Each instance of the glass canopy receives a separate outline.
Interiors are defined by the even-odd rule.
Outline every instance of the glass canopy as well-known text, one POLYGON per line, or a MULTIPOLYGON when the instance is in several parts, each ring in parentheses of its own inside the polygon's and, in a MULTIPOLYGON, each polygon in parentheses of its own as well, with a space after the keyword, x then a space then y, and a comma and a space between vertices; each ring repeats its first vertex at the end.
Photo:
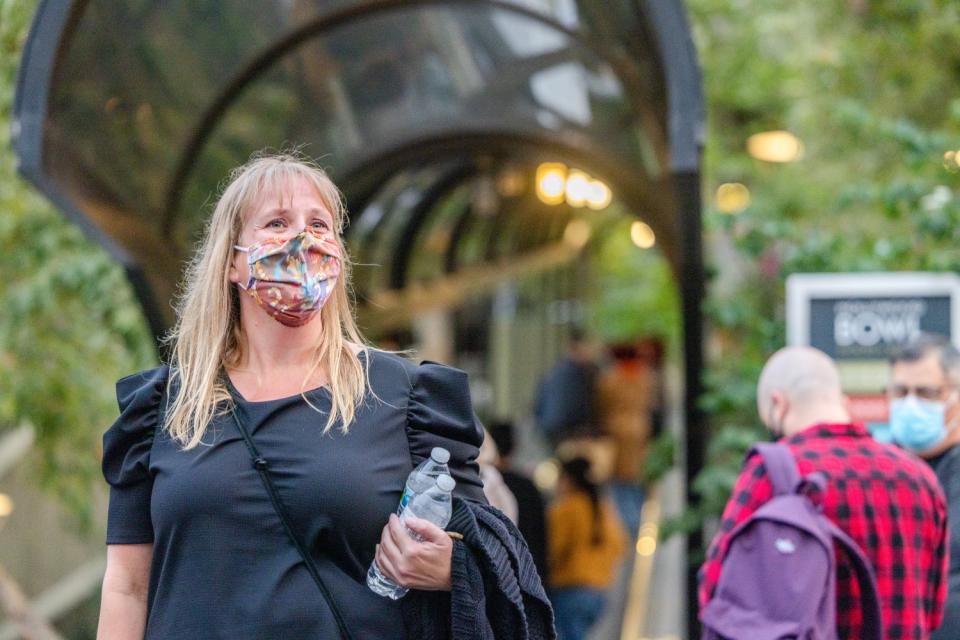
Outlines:
POLYGON ((679 225, 672 188, 668 81, 655 31, 684 16, 678 2, 666 18, 629 0, 548 0, 420 2, 283 0, 258 3, 229 0, 159 3, 143 0, 119 3, 96 1, 42 4, 25 54, 15 116, 22 170, 119 257, 130 270, 156 330, 168 323, 169 298, 225 175, 257 150, 297 147, 326 166, 345 193, 352 216, 349 245, 357 260, 357 288, 361 302, 406 286, 536 252, 562 240, 569 207, 547 207, 532 197, 533 174, 539 161, 562 161, 585 168, 612 186, 618 200, 653 226, 664 251, 679 267, 679 225))
POLYGON ((699 178, 703 117, 701 83, 682 0, 186 0, 180 2, 67 0, 40 3, 22 59, 13 116, 13 138, 22 173, 125 267, 156 336, 171 322, 169 300, 226 173, 259 150, 297 147, 326 166, 344 192, 351 215, 347 241, 356 263, 357 298, 369 324, 400 322, 408 309, 440 304, 453 308, 498 282, 575 259, 606 212, 546 203, 536 195, 535 175, 540 164, 562 162, 610 185, 615 208, 646 220, 676 273, 683 306, 687 477, 702 465, 704 437, 697 401, 701 388, 703 269, 701 260, 699 178))

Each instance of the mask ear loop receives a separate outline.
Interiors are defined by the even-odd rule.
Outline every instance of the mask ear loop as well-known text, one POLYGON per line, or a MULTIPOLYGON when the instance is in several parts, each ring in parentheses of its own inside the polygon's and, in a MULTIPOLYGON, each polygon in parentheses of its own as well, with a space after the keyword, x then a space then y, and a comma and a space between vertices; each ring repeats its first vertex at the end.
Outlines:
MULTIPOLYGON (((248 273, 248 280, 246 286, 242 283, 238 282, 237 285, 245 291, 249 291, 249 290, 253 283, 254 277, 253 279, 252 274, 248 273)), ((245 253, 249 255, 250 251, 249 247, 243 247, 234 243, 233 248, 236 250, 245 253)), ((250 266, 248 259, 248 270, 250 266)))
MULTIPOLYGON (((944 401, 945 410, 960 403, 960 390, 956 386, 952 386, 948 399, 944 401)), ((960 411, 957 411, 957 415, 947 424, 946 420, 944 426, 948 434, 954 431, 960 424, 960 411)))

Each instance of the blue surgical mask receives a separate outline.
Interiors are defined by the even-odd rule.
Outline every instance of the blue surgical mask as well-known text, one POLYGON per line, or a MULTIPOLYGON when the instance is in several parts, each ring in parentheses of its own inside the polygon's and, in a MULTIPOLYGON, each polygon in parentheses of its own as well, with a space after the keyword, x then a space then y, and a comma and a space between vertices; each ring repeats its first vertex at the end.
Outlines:
POLYGON ((905 398, 892 400, 890 407, 890 420, 891 434, 895 442, 904 448, 916 453, 931 449, 941 443, 947 436, 945 421, 945 406, 943 402, 918 399, 912 395, 905 398))

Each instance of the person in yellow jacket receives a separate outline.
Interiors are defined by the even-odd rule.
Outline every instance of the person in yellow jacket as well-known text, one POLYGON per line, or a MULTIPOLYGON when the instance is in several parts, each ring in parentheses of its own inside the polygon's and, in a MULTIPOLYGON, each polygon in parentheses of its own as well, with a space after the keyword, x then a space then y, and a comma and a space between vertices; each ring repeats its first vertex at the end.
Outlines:
POLYGON ((617 568, 626 551, 626 533, 613 504, 601 496, 599 486, 590 479, 590 462, 584 458, 575 458, 563 463, 558 486, 558 497, 549 510, 548 521, 550 596, 554 609, 559 640, 582 640, 601 614, 607 599, 607 592, 615 577, 617 568))

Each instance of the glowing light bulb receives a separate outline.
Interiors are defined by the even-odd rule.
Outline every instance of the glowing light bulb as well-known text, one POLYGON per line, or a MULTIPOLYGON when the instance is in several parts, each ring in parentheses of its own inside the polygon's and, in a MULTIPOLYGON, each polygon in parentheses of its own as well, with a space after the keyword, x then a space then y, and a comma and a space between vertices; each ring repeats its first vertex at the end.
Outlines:
POLYGON ((13 512, 14 506, 13 500, 6 494, 0 493, 0 518, 8 516, 13 512))
POLYGON ((646 535, 639 537, 636 544, 636 550, 638 555, 646 557, 652 556, 655 552, 657 544, 655 537, 646 535))
POLYGON ((717 190, 715 200, 717 208, 723 213, 734 214, 741 212, 748 207, 751 201, 751 195, 749 189, 744 185, 740 183, 724 183, 719 186, 717 190))
POLYGON ((536 192, 539 199, 547 205, 557 205, 564 201, 568 168, 563 163, 543 163, 538 166, 536 173, 536 192))
POLYGON ((775 130, 754 134, 747 139, 747 150, 750 155, 759 160, 775 163, 787 163, 795 161, 803 155, 803 145, 800 139, 789 131, 781 130, 775 130))
POLYGON ((547 492, 551 492, 555 487, 559 478, 560 468, 556 460, 551 459, 540 463, 535 469, 533 475, 534 484, 542 491, 547 492))
POLYGON ((594 210, 600 210, 606 208, 612 202, 612 191, 605 183, 599 180, 591 180, 589 187, 589 193, 587 197, 587 205, 594 210))
POLYGON ((566 201, 570 206, 577 207, 582 207, 586 205, 587 200, 591 193, 591 181, 589 176, 581 171, 575 170, 571 170, 567 178, 565 191, 566 201))
POLYGON ((656 237, 652 228, 647 224, 641 221, 636 221, 631 224, 630 234, 632 242, 638 247, 642 249, 648 249, 653 247, 656 241, 656 237))

